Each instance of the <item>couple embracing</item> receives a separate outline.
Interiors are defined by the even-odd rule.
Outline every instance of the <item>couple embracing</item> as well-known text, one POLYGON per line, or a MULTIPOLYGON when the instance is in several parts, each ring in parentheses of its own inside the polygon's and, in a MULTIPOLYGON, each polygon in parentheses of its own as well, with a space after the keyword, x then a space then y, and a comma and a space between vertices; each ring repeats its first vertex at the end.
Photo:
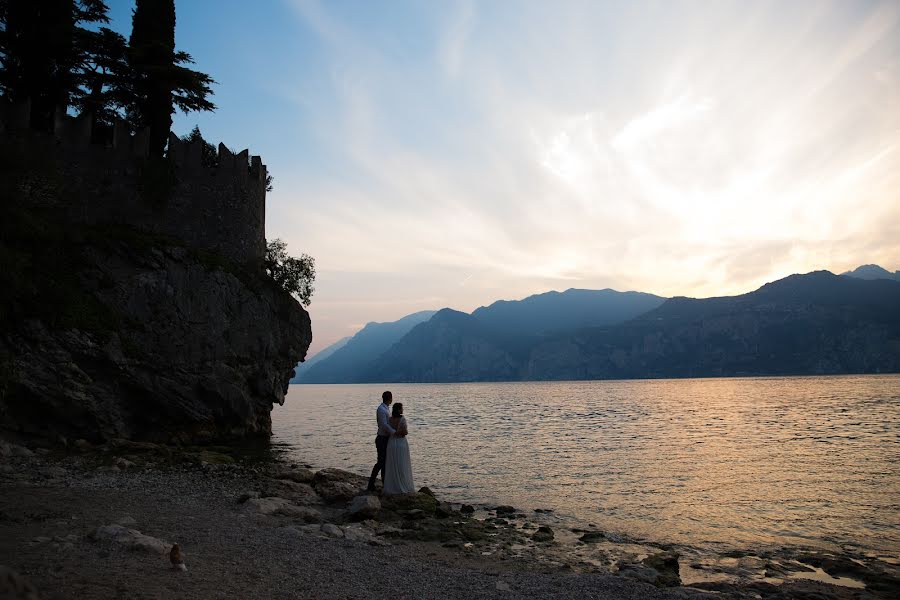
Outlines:
POLYGON ((391 408, 392 394, 389 390, 382 393, 382 402, 376 410, 378 431, 375 443, 377 452, 377 464, 373 467, 368 486, 368 492, 374 492, 376 479, 380 471, 382 476, 383 486, 382 495, 406 494, 415 492, 413 481, 409 447, 406 437, 408 433, 407 423, 403 415, 403 404, 397 403, 391 408))

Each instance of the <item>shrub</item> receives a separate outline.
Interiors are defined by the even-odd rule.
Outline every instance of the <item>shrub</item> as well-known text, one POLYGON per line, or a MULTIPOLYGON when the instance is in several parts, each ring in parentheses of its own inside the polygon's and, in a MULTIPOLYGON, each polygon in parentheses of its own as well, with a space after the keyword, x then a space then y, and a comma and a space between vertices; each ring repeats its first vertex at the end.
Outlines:
POLYGON ((315 262, 313 258, 303 253, 299 258, 292 257, 287 254, 287 244, 280 238, 267 242, 266 254, 264 264, 266 272, 277 285, 287 292, 293 295, 305 306, 309 305, 314 291, 315 269, 315 262))

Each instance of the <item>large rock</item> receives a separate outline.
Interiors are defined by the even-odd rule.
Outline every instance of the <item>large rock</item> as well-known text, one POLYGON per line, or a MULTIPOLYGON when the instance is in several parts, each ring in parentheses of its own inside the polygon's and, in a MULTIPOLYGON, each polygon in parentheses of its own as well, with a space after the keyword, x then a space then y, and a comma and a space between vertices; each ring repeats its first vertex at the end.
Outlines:
POLYGON ((99 542, 106 542, 113 543, 132 551, 150 554, 157 554, 164 555, 171 550, 172 544, 163 540, 143 534, 139 531, 115 524, 98 527, 90 536, 92 540, 99 542))
POLYGON ((280 516, 298 518, 311 523, 322 521, 322 514, 317 510, 307 506, 299 506, 284 498, 272 497, 264 498, 250 498, 244 504, 245 510, 265 515, 280 516))
POLYGON ((324 482, 334 482, 349 483, 364 488, 368 483, 368 478, 354 473, 339 469, 333 468, 325 468, 316 472, 313 478, 313 485, 317 485, 324 482))
POLYGON ((353 498, 348 507, 348 514, 351 519, 356 520, 361 520, 373 518, 377 515, 381 508, 381 504, 378 498, 372 495, 365 494, 353 498))
POLYGON ((434 515, 439 503, 433 496, 426 494, 418 493, 388 496, 383 496, 381 501, 384 508, 397 512, 420 510, 426 515, 434 515))
POLYGON ((305 467, 295 466, 286 466, 275 469, 271 475, 276 479, 284 479, 296 482, 309 484, 313 482, 315 474, 311 469, 305 467))
POLYGON ((365 477, 338 469, 327 468, 319 471, 314 475, 313 485, 317 493, 326 501, 331 503, 346 502, 353 498, 366 488, 368 481, 365 477))
POLYGON ((274 496, 289 499, 298 504, 314 504, 319 503, 321 499, 314 490, 311 485, 283 479, 278 479, 274 480, 269 480, 264 487, 262 496, 274 496))
POLYGON ((555 536, 553 531, 551 527, 545 526, 540 526, 531 537, 536 542, 542 543, 545 542, 549 542, 553 540, 555 536))
POLYGON ((677 552, 667 551, 654 554, 645 558, 642 562, 646 566, 656 570, 659 574, 653 584, 662 587, 673 587, 682 585, 679 572, 679 555, 677 552))

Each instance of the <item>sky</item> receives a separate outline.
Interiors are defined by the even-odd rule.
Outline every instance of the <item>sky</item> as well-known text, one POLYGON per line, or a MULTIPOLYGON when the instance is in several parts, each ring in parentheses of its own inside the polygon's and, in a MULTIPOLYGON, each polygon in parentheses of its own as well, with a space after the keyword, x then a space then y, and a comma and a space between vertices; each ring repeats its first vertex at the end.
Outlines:
MULTIPOLYGON (((372 321, 392 321, 415 311, 448 307, 467 312, 494 301, 571 288, 631 290, 698 297, 744 293, 786 275, 822 269, 841 272, 869 262, 900 270, 900 2, 799 1, 795 2, 504 0, 358 0, 179 0, 175 43, 215 79, 215 113, 176 115, 173 131, 182 135, 198 124, 208 140, 261 155, 276 182, 267 199, 267 237, 285 239, 292 254, 308 253, 317 260, 316 292, 309 308, 314 334, 309 356, 372 321)), ((109 0, 112 28, 128 36, 133 1, 109 0)))

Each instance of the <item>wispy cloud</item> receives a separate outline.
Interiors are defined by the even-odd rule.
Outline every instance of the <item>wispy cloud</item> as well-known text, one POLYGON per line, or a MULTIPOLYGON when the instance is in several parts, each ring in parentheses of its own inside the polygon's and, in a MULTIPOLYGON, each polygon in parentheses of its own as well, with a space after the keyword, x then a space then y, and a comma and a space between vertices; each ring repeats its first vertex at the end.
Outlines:
POLYGON ((376 28, 369 14, 348 13, 344 4, 293 2, 299 25, 313 37, 324 71, 312 93, 305 68, 285 64, 288 79, 303 82, 304 94, 285 92, 286 102, 298 98, 318 155, 292 157, 299 165, 312 159, 322 163, 322 172, 302 171, 303 177, 281 176, 269 212, 269 231, 317 257, 321 275, 312 309, 319 344, 345 336, 342 324, 398 318, 412 311, 449 305, 466 311, 498 298, 514 298, 556 287, 610 287, 699 296, 747 291, 778 276, 821 268, 843 270, 869 261, 899 268, 900 110, 900 6, 895 3, 817 3, 784 11, 780 4, 742 3, 614 4, 587 2, 481 3, 391 4, 376 28))

